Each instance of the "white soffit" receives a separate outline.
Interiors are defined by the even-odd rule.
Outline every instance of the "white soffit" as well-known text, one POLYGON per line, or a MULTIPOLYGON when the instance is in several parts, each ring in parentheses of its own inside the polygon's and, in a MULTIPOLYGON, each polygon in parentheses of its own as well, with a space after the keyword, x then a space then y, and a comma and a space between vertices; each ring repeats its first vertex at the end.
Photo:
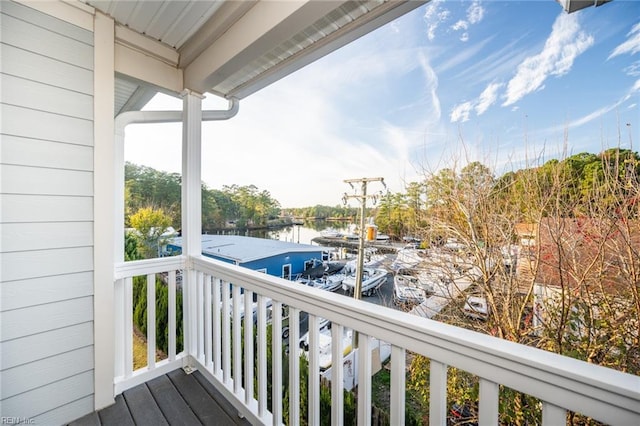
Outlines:
POLYGON ((425 3, 425 1, 381 0, 348 1, 342 0, 251 1, 219 0, 198 1, 186 0, 160 1, 156 0, 84 0, 87 4, 114 18, 116 22, 118 49, 116 68, 133 78, 128 81, 116 80, 117 94, 116 111, 124 111, 138 104, 127 99, 127 93, 140 97, 141 86, 133 88, 136 81, 147 81, 168 91, 177 92, 175 83, 170 87, 161 84, 184 72, 182 87, 204 93, 209 92, 224 97, 245 97, 372 30, 425 3), (156 79, 148 78, 154 72, 149 69, 150 55, 163 64, 165 69, 155 73, 156 79), (178 61, 167 61, 163 49, 174 50, 178 61), (141 34, 142 45, 125 31, 141 34), (149 47, 148 42, 157 43, 157 48, 149 47), (170 67, 179 72, 172 77, 170 67))

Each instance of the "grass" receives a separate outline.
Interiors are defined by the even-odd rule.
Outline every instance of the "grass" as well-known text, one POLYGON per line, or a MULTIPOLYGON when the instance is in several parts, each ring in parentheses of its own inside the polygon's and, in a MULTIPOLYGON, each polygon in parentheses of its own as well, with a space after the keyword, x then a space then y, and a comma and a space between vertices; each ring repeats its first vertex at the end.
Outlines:
MULTIPOLYGON (((372 376, 372 404, 380 409, 389 413, 390 409, 390 387, 391 379, 390 364, 389 362, 382 366, 382 369, 372 376)), ((417 424, 421 424, 421 419, 424 409, 419 402, 419 398, 414 391, 407 389, 405 398, 407 404, 405 414, 407 418, 406 424, 412 425, 417 424)))
MULTIPOLYGON (((133 335, 133 371, 147 366, 147 345, 146 338, 138 330, 134 328, 133 335)), ((156 362, 167 357, 161 351, 157 349, 156 352, 156 362)))

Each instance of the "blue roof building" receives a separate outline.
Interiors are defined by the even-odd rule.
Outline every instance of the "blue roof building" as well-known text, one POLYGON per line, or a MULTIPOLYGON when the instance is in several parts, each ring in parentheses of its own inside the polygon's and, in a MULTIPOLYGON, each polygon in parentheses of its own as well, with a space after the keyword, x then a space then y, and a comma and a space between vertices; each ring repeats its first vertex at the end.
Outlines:
MULTIPOLYGON (((328 260, 328 252, 331 248, 327 247, 268 239, 231 235, 214 235, 204 234, 202 238, 202 255, 212 258, 287 279, 292 279, 302 272, 316 261, 328 260)), ((176 237, 167 247, 169 251, 180 251, 182 246, 182 237, 176 237)))

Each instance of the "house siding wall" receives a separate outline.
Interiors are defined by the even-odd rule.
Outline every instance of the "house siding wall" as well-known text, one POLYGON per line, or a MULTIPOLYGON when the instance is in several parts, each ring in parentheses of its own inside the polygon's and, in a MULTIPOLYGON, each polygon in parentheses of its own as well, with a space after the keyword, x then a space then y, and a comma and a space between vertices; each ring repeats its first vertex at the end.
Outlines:
POLYGON ((19 4, 0 1, 0 84, 1 88, 0 111, 0 365, 0 417, 6 418, 32 419, 34 424, 63 424, 92 411, 94 387, 93 285, 93 32, 19 4))

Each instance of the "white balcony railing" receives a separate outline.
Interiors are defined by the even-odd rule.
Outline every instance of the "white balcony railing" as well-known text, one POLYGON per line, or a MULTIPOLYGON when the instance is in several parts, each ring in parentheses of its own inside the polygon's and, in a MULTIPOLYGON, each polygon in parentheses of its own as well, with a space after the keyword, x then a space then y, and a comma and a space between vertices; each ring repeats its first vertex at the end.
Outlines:
MULTIPOLYGON (((290 424, 298 424, 300 391, 299 338, 299 319, 302 312, 309 314, 309 364, 308 403, 309 425, 320 424, 320 375, 318 359, 318 319, 322 317, 332 322, 332 360, 342 358, 342 331, 345 326, 360 333, 356 363, 358 382, 358 425, 370 425, 371 403, 371 367, 370 346, 373 338, 391 344, 391 424, 404 424, 405 400, 406 350, 430 358, 430 425, 446 425, 447 408, 446 391, 448 365, 479 376, 480 386, 478 422, 482 425, 498 424, 499 384, 542 400, 542 423, 546 425, 565 424, 567 410, 580 413, 605 423, 623 425, 640 424, 640 378, 573 359, 466 330, 321 290, 297 285, 285 280, 201 257, 186 259, 180 257, 127 264, 117 270, 117 299, 118 329, 123 330, 117 344, 116 393, 179 366, 188 365, 197 368, 252 424, 283 424, 283 400, 281 392, 273 392, 268 406, 268 382, 275 389, 282 389, 283 370, 288 368, 290 424), (150 283, 156 273, 169 272, 169 309, 175 305, 175 270, 183 270, 185 351, 175 354, 175 312, 169 312, 170 338, 168 359, 155 364, 153 349, 148 350, 148 367, 132 371, 130 336, 132 329, 131 276, 147 275, 150 283), (282 305, 289 306, 289 366, 283 366, 281 357, 272 357, 272 377, 267 377, 267 345, 272 344, 272 354, 282 353, 283 340, 278 338, 267 341, 268 304, 271 308, 272 336, 280 336, 282 329, 282 305), (253 303, 256 299, 256 315, 242 315, 253 303), (258 340, 254 348, 253 335, 258 340)), ((343 368, 331 368, 331 424, 338 425, 343 423, 343 368)), ((149 309, 147 323, 154 323, 155 312, 149 309)), ((155 296, 147 285, 149 305, 155 296)), ((152 332, 148 330, 149 347, 154 343, 152 332)))

